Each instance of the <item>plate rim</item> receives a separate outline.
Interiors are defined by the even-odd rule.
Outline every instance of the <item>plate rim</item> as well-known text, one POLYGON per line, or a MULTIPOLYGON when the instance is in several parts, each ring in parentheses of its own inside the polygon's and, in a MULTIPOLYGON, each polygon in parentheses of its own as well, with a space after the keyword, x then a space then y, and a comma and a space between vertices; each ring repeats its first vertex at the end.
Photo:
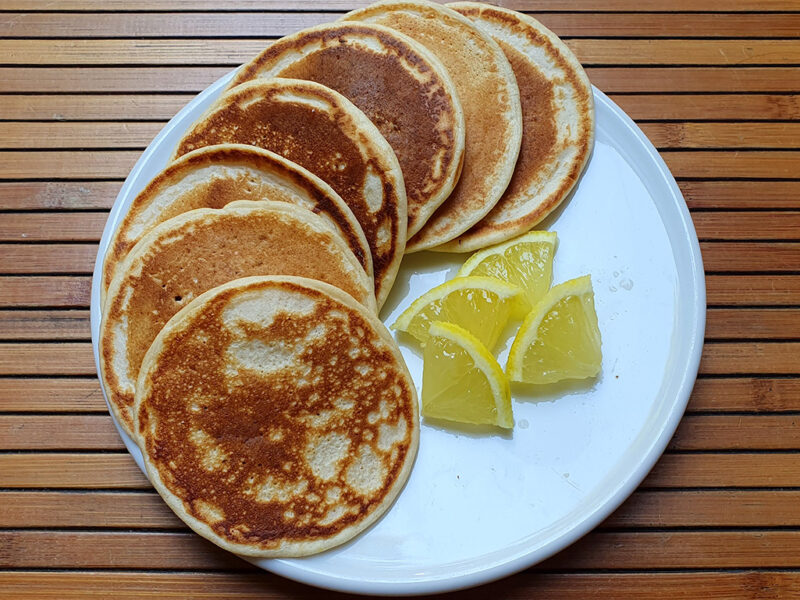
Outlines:
MULTIPOLYGON (((624 480, 604 502, 578 519, 558 537, 519 556, 482 569, 449 577, 432 578, 405 582, 359 579, 321 574, 298 567, 298 559, 245 559, 265 570, 299 582, 327 589, 358 594, 397 595, 405 596, 455 591, 495 581, 530 567, 564 549, 594 529, 626 500, 641 483, 661 456, 682 418, 697 376, 703 346, 706 311, 705 277, 699 243, 689 210, 675 179, 651 142, 629 116, 600 90, 593 86, 594 101, 611 112, 634 138, 656 168, 661 184, 668 190, 672 206, 677 210, 678 233, 687 250, 688 268, 691 297, 687 302, 690 309, 688 322, 681 328, 689 332, 688 347, 684 348, 685 361, 672 371, 681 376, 675 397, 657 436, 624 480)), ((233 77, 235 69, 213 83, 187 103, 159 132, 143 152, 128 175, 113 204, 103 231, 93 272, 90 301, 90 317, 92 348, 99 379, 99 356, 97 336, 100 323, 100 285, 103 257, 133 184, 169 133, 183 125, 193 108, 214 98, 233 77)), ((131 437, 122 430, 110 409, 101 379, 100 386, 113 423, 131 456, 146 476, 141 451, 131 437)), ((684 272, 678 267, 671 233, 659 209, 659 219, 669 236, 677 271, 684 272)), ((677 314, 684 298, 680 297, 675 310, 677 314)))

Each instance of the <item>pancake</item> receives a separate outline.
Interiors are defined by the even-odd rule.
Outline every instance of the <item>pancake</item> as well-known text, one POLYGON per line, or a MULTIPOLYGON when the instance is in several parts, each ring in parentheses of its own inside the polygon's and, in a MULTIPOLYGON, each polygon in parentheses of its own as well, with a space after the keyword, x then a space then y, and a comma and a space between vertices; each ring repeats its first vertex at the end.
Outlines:
POLYGON ((143 361, 136 394, 136 432, 150 480, 169 506, 197 533, 229 551, 256 557, 286 557, 313 554, 343 543, 374 523, 391 505, 410 474, 418 444, 419 420, 415 387, 398 348, 381 321, 335 287, 300 277, 253 277, 234 281, 201 295, 170 320, 158 336, 143 361))
POLYGON ((540 222, 560 204, 576 184, 591 154, 594 135, 594 109, 591 85, 581 65, 570 49, 554 34, 533 18, 517 12, 480 3, 459 2, 447 5, 464 15, 498 42, 512 65, 520 91, 523 117, 523 142, 512 180, 499 202, 486 217, 458 238, 435 249, 465 252, 501 242, 523 233, 540 222))
POLYGON ((355 215, 363 230, 371 250, 376 297, 379 308, 391 289, 405 248, 407 209, 403 174, 393 150, 370 120, 341 94, 314 82, 284 79, 247 82, 228 91, 193 125, 177 146, 176 157, 201 147, 223 143, 244 143, 271 150, 306 168, 331 186, 342 198, 355 215))
POLYGON ((108 291, 99 338, 100 370, 109 402, 124 429, 131 432, 134 385, 143 356, 163 325, 186 304, 207 290, 237 278, 258 275, 296 275, 322 280, 341 288, 372 311, 376 311, 371 282, 343 240, 324 220, 306 209, 284 202, 258 201, 240 201, 231 203, 221 209, 198 209, 181 214, 157 226, 142 238, 126 257, 108 291))
POLYGON ((240 69, 231 86, 257 78, 285 77, 315 81, 341 93, 363 111, 378 128, 394 150, 403 172, 407 199, 408 237, 416 233, 453 190, 459 176, 464 146, 464 117, 454 85, 442 64, 425 47, 399 32, 377 25, 339 22, 316 26, 280 39, 240 69))
POLYGON ((434 247, 455 238, 483 218, 496 204, 511 179, 521 143, 522 121, 519 93, 511 66, 497 43, 460 14, 432 2, 418 1, 391 1, 379 3, 348 13, 343 19, 384 25, 400 31, 419 42, 439 58, 455 83, 464 113, 466 129, 466 139, 463 171, 455 189, 419 232, 407 242, 407 251, 416 251, 434 247))
POLYGON ((183 156, 165 168, 136 196, 109 245, 104 264, 102 292, 104 296, 122 260, 139 239, 159 223, 190 210, 201 208, 220 208, 235 200, 272 200, 289 202, 311 210, 323 217, 340 233, 368 275, 372 276, 371 254, 362 230, 353 213, 333 189, 306 169, 274 153, 253 146, 226 144, 202 148, 183 156))

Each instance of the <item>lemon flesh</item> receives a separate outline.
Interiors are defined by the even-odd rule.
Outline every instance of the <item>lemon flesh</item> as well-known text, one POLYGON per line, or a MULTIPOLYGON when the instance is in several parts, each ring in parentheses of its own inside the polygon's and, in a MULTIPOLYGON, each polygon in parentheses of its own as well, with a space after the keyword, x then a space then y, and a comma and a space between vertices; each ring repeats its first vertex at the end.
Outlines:
POLYGON ((477 338, 485 347, 494 348, 522 291, 517 287, 489 277, 457 277, 432 289, 416 300, 397 319, 392 328, 401 331, 407 332, 425 346, 429 336, 429 329, 433 321, 442 321, 455 324, 465 329, 477 338))
POLYGON ((477 338, 464 329, 451 323, 433 322, 430 327, 430 336, 425 347, 424 358, 422 396, 422 413, 424 417, 481 425, 493 425, 505 428, 513 428, 513 418, 509 384, 499 364, 477 338))
POLYGON ((566 379, 581 379, 597 375, 601 367, 601 338, 594 303, 594 297, 590 275, 574 279, 553 287, 533 309, 521 326, 510 350, 507 368, 508 377, 513 381, 541 384, 553 383, 566 379))
POLYGON ((557 242, 556 232, 533 231, 501 244, 484 249, 472 255, 460 269, 457 276, 468 276, 473 275, 493 277, 512 284, 522 289, 523 293, 515 312, 521 317, 525 316, 550 288, 552 281, 553 259, 557 242))

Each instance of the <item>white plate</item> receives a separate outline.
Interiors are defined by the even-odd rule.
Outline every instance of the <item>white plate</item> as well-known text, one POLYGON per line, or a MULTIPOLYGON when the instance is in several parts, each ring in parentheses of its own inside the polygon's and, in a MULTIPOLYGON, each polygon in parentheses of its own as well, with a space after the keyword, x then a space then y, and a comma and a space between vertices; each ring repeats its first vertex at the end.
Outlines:
MULTIPOLYGON (((597 123, 596 144, 591 160, 571 199, 543 225, 560 235, 554 270, 554 284, 589 272, 592 277, 603 344, 603 368, 597 380, 541 389, 534 398, 531 391, 513 387, 516 426, 510 435, 441 429, 423 423, 419 455, 407 486, 386 516, 359 538, 337 549, 304 559, 257 561, 261 568, 305 583, 348 592, 380 594, 421 594, 465 588, 506 576, 551 556, 594 528, 636 488, 660 456, 681 418, 697 373, 704 334, 705 288, 698 240, 681 193, 663 161, 637 126, 603 93, 595 90, 597 123)), ((100 314, 98 285, 102 258, 112 233, 134 197, 163 166, 182 133, 226 87, 232 74, 216 82, 179 112, 149 145, 129 175, 111 211, 101 241, 91 297, 91 327, 96 361, 100 314)), ((416 297, 454 274, 463 256, 425 253, 407 256, 382 316, 388 325, 416 297)), ((422 362, 417 350, 400 343, 419 391, 422 362)), ((143 456, 133 441, 120 430, 125 445, 141 468, 143 456)), ((503 366, 509 343, 499 358, 503 366)))

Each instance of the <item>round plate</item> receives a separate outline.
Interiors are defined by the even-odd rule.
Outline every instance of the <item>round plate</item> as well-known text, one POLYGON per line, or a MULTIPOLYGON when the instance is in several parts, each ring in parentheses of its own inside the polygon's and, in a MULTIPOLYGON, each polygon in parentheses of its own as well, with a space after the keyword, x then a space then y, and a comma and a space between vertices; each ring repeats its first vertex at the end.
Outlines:
MULTIPOLYGON (((515 428, 506 434, 493 430, 443 428, 423 422, 418 457, 409 481, 395 504, 376 525, 344 546, 309 558, 255 561, 261 568, 305 583, 341 591, 378 594, 416 594, 448 591, 484 583, 521 570, 558 552, 598 525, 637 487, 663 451, 683 413, 698 370, 705 324, 705 286, 698 240, 682 195, 662 159, 637 126, 603 93, 595 89, 597 141, 586 171, 569 200, 541 226, 558 232, 559 243, 554 266, 554 284, 588 273, 592 276, 602 341, 603 366, 597 379, 540 387, 512 386, 515 428)), ((222 92, 232 73, 207 89, 176 115, 154 139, 131 171, 112 209, 101 240, 91 296, 91 325, 95 360, 100 319, 99 288, 101 261, 112 233, 137 193, 163 168, 181 135, 222 92)), ((407 256, 381 316, 388 325, 418 296, 453 275, 466 256, 425 252, 407 256)), ((417 347, 401 337, 400 345, 419 391, 423 362, 417 347)), ((120 429, 122 438, 139 467, 143 467, 141 451, 120 429)), ((498 360, 504 366, 513 333, 512 329, 498 360)))

